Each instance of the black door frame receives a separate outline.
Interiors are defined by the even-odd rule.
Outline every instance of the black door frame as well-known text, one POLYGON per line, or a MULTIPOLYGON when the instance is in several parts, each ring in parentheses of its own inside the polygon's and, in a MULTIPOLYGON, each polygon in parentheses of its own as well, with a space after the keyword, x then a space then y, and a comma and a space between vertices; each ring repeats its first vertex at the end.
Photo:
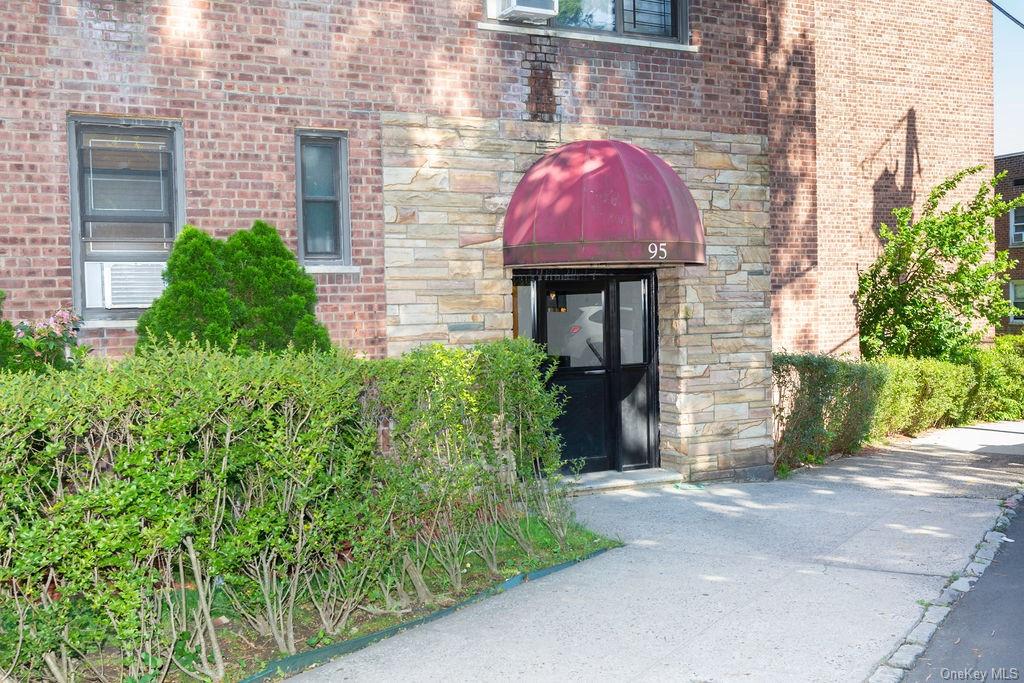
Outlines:
MULTIPOLYGON (((612 450, 610 471, 625 471, 660 467, 660 366, 658 354, 657 272, 652 269, 515 269, 512 282, 517 285, 534 284, 530 311, 517 310, 517 316, 529 315, 532 338, 539 343, 546 338, 546 318, 544 314, 544 299, 547 286, 566 288, 578 284, 583 288, 588 283, 601 283, 604 294, 605 321, 603 325, 604 347, 607 351, 604 368, 608 376, 605 412, 612 450), (613 410, 614 401, 620 401, 623 385, 620 342, 619 325, 619 282, 638 280, 645 281, 645 362, 624 366, 635 369, 646 366, 647 374, 647 411, 649 442, 647 463, 624 466, 622 460, 622 437, 620 420, 614 418, 620 414, 613 410), (612 315, 616 321, 614 327, 609 321, 612 315)), ((581 374, 593 372, 596 368, 582 368, 577 371, 581 374)), ((574 370, 559 370, 572 375, 574 370)))

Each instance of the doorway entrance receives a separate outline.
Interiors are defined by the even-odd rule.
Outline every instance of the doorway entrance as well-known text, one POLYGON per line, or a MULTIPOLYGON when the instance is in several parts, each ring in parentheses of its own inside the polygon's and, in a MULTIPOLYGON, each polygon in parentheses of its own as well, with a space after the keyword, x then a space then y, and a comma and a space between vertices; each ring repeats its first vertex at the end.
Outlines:
POLYGON ((516 287, 515 326, 518 335, 531 337, 544 346, 556 367, 552 382, 562 387, 567 400, 564 413, 556 424, 563 441, 563 460, 570 469, 579 461, 583 472, 640 469, 658 465, 657 365, 656 322, 653 303, 656 283, 654 271, 547 271, 518 271, 513 275, 516 287))

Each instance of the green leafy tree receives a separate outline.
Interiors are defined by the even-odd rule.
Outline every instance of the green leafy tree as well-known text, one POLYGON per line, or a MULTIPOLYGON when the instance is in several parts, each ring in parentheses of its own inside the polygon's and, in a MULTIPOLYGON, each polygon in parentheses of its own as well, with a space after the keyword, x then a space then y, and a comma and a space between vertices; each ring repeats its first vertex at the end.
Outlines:
POLYGON ((880 233, 885 245, 879 257, 859 278, 856 302, 862 354, 868 358, 884 355, 962 360, 973 352, 982 336, 979 320, 994 324, 1014 310, 1004 294, 1008 271, 1014 264, 1005 251, 993 253, 994 235, 991 220, 1024 203, 1024 197, 1007 203, 994 189, 1002 175, 983 184, 969 204, 958 203, 941 212, 938 204, 966 178, 985 169, 981 165, 958 172, 932 190, 919 218, 915 219, 911 207, 894 209, 895 229, 882 223, 880 233))
POLYGON ((139 321, 139 349, 164 344, 171 339, 183 343, 194 337, 200 342, 221 349, 278 351, 291 344, 301 350, 331 348, 328 332, 315 318, 316 293, 314 280, 307 275, 271 225, 257 220, 251 229, 237 232, 223 242, 192 226, 186 226, 176 241, 165 272, 166 289, 139 321))

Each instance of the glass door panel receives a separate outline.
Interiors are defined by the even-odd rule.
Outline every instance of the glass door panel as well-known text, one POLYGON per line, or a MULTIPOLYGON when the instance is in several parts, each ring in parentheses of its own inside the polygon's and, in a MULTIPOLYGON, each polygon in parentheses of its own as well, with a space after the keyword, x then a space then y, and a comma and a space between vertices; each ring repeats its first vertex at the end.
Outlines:
POLYGON ((635 281, 624 281, 619 283, 619 323, 620 357, 622 365, 638 364, 646 361, 647 332, 646 317, 646 281, 642 280, 635 281))
POLYGON ((543 307, 546 323, 548 353, 557 360, 561 368, 580 368, 605 367, 608 361, 605 348, 604 295, 603 287, 597 286, 580 291, 568 288, 548 288, 543 307))

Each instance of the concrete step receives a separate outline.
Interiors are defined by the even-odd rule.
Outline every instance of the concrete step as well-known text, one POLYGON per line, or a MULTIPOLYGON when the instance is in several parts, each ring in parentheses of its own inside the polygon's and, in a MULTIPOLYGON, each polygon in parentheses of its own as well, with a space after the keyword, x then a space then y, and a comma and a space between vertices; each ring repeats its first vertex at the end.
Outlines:
POLYGON ((652 468, 622 472, 614 471, 594 472, 581 475, 578 480, 573 486, 572 494, 579 496, 624 489, 630 489, 661 486, 685 481, 685 477, 677 472, 660 468, 652 468))

